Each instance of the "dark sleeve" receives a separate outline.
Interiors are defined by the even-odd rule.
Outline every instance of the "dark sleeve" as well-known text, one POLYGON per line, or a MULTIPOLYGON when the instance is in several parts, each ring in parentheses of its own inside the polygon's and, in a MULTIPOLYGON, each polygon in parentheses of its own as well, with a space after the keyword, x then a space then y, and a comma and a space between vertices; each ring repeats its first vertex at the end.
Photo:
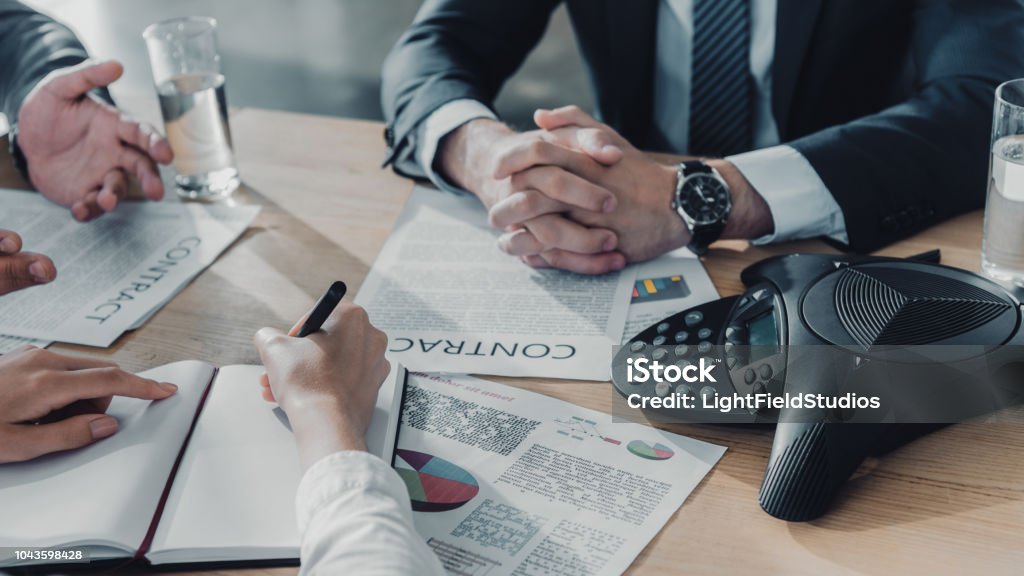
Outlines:
POLYGON ((75 35, 65 26, 19 2, 11 0, 0 0, 0 100, 1 110, 12 125, 17 122, 18 112, 25 97, 37 83, 52 71, 77 64, 88 58, 87 52, 75 35))
POLYGON ((504 82, 513 74, 542 36, 552 12, 561 0, 516 0, 512 1, 462 0, 426 0, 411 25, 392 50, 383 67, 382 103, 387 124, 388 155, 384 164, 393 163, 396 173, 416 177, 425 176, 415 160, 416 129, 423 120, 445 103, 459 99, 473 99, 491 106, 504 82))
POLYGON ((843 210, 851 249, 860 252, 872 251, 955 215, 984 206, 995 87, 1003 81, 1024 76, 1024 7, 1018 0, 919 0, 914 15, 912 46, 916 74, 914 93, 906 101, 873 115, 790 142, 814 167, 843 210))

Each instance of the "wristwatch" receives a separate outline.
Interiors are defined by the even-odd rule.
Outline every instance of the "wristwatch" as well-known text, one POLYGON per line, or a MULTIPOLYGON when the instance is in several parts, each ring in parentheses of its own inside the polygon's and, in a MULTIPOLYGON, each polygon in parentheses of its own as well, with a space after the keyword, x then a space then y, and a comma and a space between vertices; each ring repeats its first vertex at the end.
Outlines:
POLYGON ((717 170, 700 160, 680 163, 677 168, 677 178, 674 199, 671 206, 684 221, 691 234, 691 241, 688 248, 699 256, 705 254, 709 246, 721 236, 732 207, 730 189, 717 170))

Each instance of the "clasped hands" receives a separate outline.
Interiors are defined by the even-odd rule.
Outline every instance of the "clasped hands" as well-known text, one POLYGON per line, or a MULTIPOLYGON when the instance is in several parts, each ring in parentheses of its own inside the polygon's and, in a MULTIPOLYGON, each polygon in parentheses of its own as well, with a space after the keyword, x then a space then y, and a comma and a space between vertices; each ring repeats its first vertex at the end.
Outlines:
POLYGON ((606 125, 602 124, 574 105, 554 110, 538 110, 534 118, 539 130, 519 134, 495 120, 474 120, 455 131, 442 142, 441 169, 449 179, 475 193, 489 210, 490 224, 504 232, 497 241, 501 249, 535 268, 558 268, 585 274, 601 274, 621 269, 629 263, 646 260, 689 243, 689 233, 681 218, 671 209, 676 179, 675 166, 654 160, 606 125))

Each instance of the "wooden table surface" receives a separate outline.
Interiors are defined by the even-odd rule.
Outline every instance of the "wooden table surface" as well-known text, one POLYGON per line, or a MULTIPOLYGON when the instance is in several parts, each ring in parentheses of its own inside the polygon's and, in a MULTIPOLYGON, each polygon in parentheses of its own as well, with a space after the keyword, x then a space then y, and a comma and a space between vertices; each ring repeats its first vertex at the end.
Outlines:
MULTIPOLYGON (((674 424, 669 430, 727 446, 729 451, 632 566, 635 574, 1024 574, 1024 424, 1013 422, 959 424, 930 435, 879 460, 866 462, 825 517, 810 523, 788 523, 770 517, 758 507, 757 494, 771 444, 770 430, 674 424)), ((121 337, 109 350, 55 344, 53 350, 113 359, 129 370, 141 370, 182 359, 199 359, 222 365, 258 362, 250 337, 261 326, 288 327, 309 308, 330 280, 342 277, 354 291, 361 285, 413 185, 379 166, 384 154, 382 124, 241 108, 232 114, 232 131, 244 186, 231 201, 264 207, 255 224, 222 257, 139 330, 121 337)), ((882 252, 889 255, 908 255, 939 247, 945 263, 973 270, 979 269, 982 214, 973 213, 943 224, 882 252)), ((740 292, 739 271, 761 257, 795 251, 831 251, 824 243, 814 241, 755 248, 739 242, 721 243, 704 262, 722 296, 740 292)), ((611 384, 503 378, 498 380, 598 410, 609 412, 613 395, 611 384)), ((24 187, 5 159, 0 164, 0 186, 24 187)), ((202 574, 292 575, 295 569, 252 569, 202 574)))

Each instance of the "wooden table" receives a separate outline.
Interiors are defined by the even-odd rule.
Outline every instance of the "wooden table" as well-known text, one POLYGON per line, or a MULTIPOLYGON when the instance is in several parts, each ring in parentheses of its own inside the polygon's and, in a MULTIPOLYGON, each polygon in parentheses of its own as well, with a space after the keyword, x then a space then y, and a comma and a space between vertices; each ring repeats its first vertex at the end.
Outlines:
MULTIPOLYGON (((634 564, 632 573, 661 574, 1004 574, 1024 572, 1024 424, 1003 422, 956 425, 911 444, 880 460, 869 461, 847 485, 831 513, 812 523, 786 523, 761 512, 756 497, 770 448, 771 432, 754 429, 675 425, 669 430, 728 446, 726 455, 634 564)), ((354 290, 361 285, 413 184, 379 168, 384 154, 381 124, 248 109, 236 110, 231 121, 244 187, 232 200, 240 204, 260 204, 264 209, 252 228, 213 265, 142 328, 121 338, 107 351, 58 344, 53 350, 113 359, 129 370, 141 370, 172 361, 196 358, 219 364, 257 363, 250 336, 264 324, 287 328, 309 307, 332 278, 344 278, 354 290)), ((973 212, 885 250, 884 254, 907 255, 941 247, 945 263, 973 270, 979 269, 981 214, 973 212)), ((763 248, 736 242, 721 244, 705 261, 712 278, 723 296, 740 292, 739 270, 762 257, 793 251, 830 251, 824 243, 814 241, 763 248)), ((503 378, 499 380, 601 411, 610 411, 613 392, 609 384, 503 378)), ((293 575, 294 568, 217 572, 218 574, 293 575)), ((4 160, 0 185, 23 186, 4 160)))

